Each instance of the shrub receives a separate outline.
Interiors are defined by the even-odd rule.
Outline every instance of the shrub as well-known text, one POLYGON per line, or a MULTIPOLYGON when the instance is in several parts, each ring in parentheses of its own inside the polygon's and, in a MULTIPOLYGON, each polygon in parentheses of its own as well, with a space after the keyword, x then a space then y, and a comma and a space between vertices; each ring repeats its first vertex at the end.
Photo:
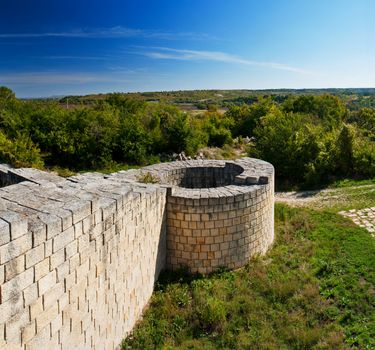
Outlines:
POLYGON ((32 142, 30 138, 24 135, 21 135, 17 138, 13 140, 7 138, 4 133, 0 131, 0 161, 3 162, 8 163, 16 167, 30 167, 41 168, 44 164, 41 157, 39 148, 32 142))

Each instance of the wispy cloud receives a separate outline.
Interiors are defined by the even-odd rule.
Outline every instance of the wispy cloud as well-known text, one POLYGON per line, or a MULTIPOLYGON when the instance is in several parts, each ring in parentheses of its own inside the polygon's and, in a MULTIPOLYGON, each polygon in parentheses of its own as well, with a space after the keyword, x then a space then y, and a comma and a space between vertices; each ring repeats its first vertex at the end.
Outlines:
POLYGON ((76 84, 99 83, 125 83, 131 81, 124 75, 110 75, 106 74, 86 73, 54 72, 30 72, 24 73, 0 74, 0 84, 24 85, 47 84, 76 84))
POLYGON ((49 56, 42 56, 41 58, 45 59, 56 60, 108 60, 109 56, 84 56, 66 55, 51 55, 49 56))
POLYGON ((217 51, 205 51, 182 49, 178 49, 163 47, 154 47, 149 50, 138 52, 143 55, 155 59, 175 60, 190 61, 197 61, 201 60, 221 62, 251 66, 255 66, 281 70, 304 74, 309 74, 309 71, 296 67, 281 63, 273 62, 264 62, 245 59, 241 57, 223 52, 217 51))
POLYGON ((32 38, 45 38, 52 37, 59 38, 57 37, 66 38, 94 38, 98 39, 103 38, 132 38, 136 37, 140 38, 173 40, 180 39, 205 40, 211 40, 216 38, 207 34, 191 32, 176 32, 157 30, 147 30, 130 28, 122 26, 114 26, 116 27, 100 28, 83 28, 66 31, 57 31, 34 33, 0 33, 0 39, 32 38))

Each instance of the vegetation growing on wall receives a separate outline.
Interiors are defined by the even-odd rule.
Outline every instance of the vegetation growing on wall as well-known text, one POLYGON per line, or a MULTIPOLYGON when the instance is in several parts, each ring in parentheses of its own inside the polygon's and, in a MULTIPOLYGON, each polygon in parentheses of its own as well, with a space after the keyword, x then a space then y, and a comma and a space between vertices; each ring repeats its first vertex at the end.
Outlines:
MULTIPOLYGON (((202 146, 220 147, 231 145, 234 139, 253 138, 248 147, 248 154, 271 162, 275 167, 278 182, 290 186, 297 185, 314 186, 340 178, 370 178, 375 176, 375 108, 348 108, 347 98, 326 94, 282 94, 278 95, 257 93, 250 97, 241 95, 238 103, 229 104, 225 113, 218 111, 214 105, 198 114, 188 113, 171 104, 163 102, 147 102, 144 95, 109 94, 102 96, 88 104, 69 109, 55 101, 24 101, 17 99, 11 90, 1 87, 0 92, 0 161, 10 163, 16 166, 57 166, 74 170, 85 170, 107 168, 116 168, 116 164, 141 165, 157 162, 182 151, 193 156, 202 146)), ((204 93, 191 92, 191 100, 204 93)))

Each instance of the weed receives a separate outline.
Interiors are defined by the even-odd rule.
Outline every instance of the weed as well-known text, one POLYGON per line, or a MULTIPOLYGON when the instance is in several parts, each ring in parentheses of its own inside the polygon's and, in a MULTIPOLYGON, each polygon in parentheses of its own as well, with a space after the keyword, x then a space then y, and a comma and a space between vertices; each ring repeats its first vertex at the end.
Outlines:
POLYGON ((160 183, 160 178, 157 176, 149 172, 143 173, 145 172, 141 172, 139 176, 137 178, 138 181, 142 183, 149 183, 153 184, 160 183))

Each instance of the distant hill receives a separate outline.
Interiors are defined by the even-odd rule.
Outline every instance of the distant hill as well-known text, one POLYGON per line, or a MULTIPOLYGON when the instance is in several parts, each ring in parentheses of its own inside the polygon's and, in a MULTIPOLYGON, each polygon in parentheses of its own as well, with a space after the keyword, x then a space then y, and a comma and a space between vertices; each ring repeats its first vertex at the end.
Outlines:
MULTIPOLYGON (((134 99, 135 98, 150 102, 158 102, 163 101, 180 106, 183 110, 200 109, 206 109, 210 105, 215 105, 218 107, 227 107, 231 105, 251 104, 258 100, 260 96, 267 98, 268 97, 278 102, 283 102, 289 95, 314 95, 331 94, 339 96, 345 101, 350 109, 355 109, 365 107, 375 107, 375 88, 331 88, 327 89, 276 89, 254 90, 192 90, 170 91, 148 92, 120 93, 134 99)), ((105 93, 101 94, 93 94, 81 96, 66 96, 59 99, 59 103, 72 106, 77 105, 90 105, 98 101, 106 98, 110 93, 105 93)))

